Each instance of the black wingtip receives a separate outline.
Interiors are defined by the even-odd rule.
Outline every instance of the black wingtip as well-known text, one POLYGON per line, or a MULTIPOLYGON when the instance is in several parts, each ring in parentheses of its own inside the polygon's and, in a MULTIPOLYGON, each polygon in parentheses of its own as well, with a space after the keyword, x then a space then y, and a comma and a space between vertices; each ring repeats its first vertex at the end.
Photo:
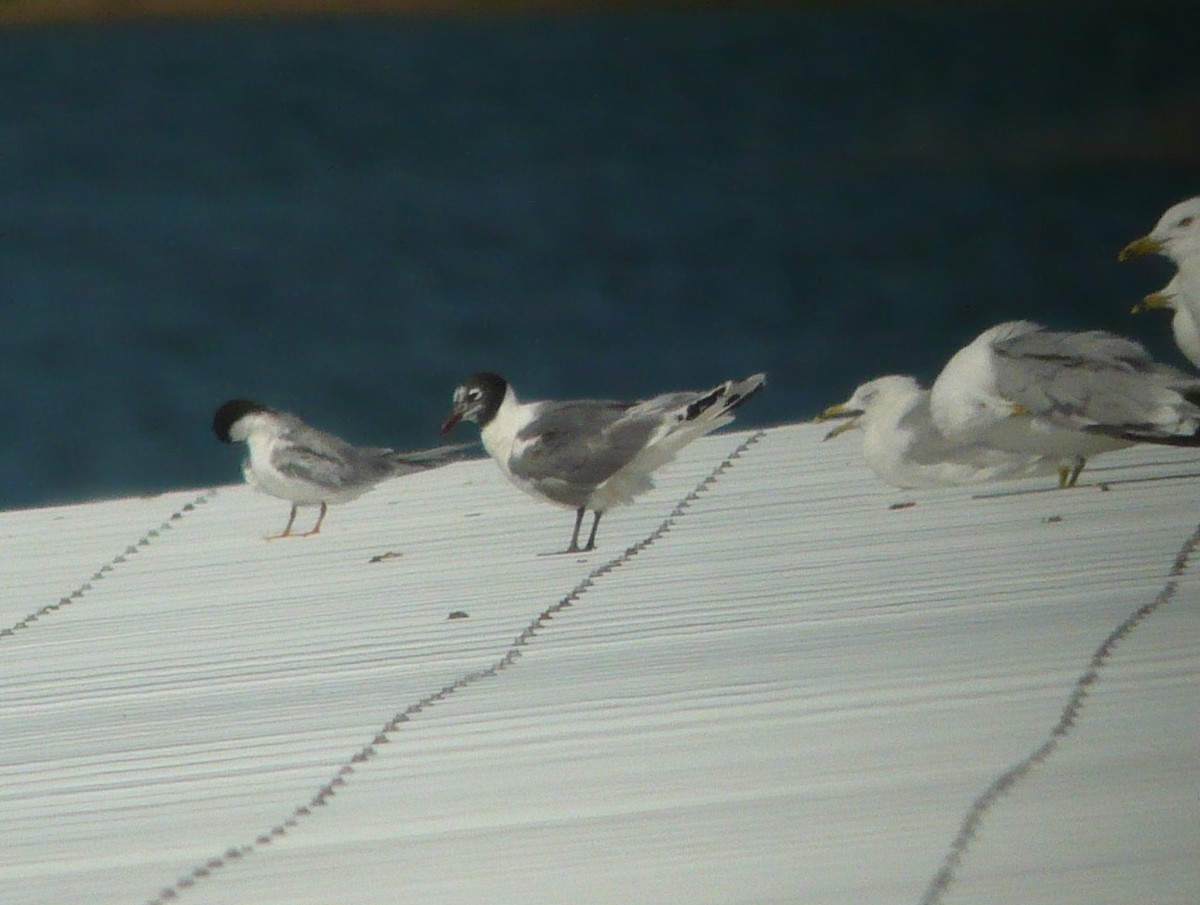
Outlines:
POLYGON ((754 395, 765 383, 765 374, 757 374, 739 381, 728 381, 716 387, 708 393, 689 404, 685 416, 685 420, 694 420, 713 406, 720 403, 720 414, 725 414, 739 407, 754 395))
POLYGON ((685 415, 685 420, 690 421, 694 420, 714 405, 722 396, 725 390, 725 384, 716 388, 688 405, 685 415))
POLYGON ((1085 433, 1096 434, 1134 443, 1145 443, 1163 446, 1193 448, 1200 447, 1200 433, 1172 435, 1159 433, 1152 427, 1091 425, 1084 428, 1085 433))
POLYGON ((730 411, 742 405, 760 391, 766 382, 766 374, 760 373, 746 378, 733 386, 740 391, 731 393, 725 406, 725 411, 730 411))

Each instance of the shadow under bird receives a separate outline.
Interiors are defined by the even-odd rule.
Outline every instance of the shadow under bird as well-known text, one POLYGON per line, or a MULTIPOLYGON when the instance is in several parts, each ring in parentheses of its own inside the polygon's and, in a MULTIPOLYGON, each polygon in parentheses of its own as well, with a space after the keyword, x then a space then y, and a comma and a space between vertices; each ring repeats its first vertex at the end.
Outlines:
POLYGON ((651 472, 674 459, 679 450, 692 441, 734 420, 731 412, 752 396, 765 383, 765 375, 758 374, 739 381, 729 380, 705 392, 674 392, 635 402, 592 400, 521 402, 510 384, 501 376, 480 371, 453 392, 453 410, 442 426, 443 435, 464 419, 479 424, 483 445, 505 475, 519 488, 535 497, 576 510, 576 520, 567 553, 594 550, 598 523, 608 508, 631 503, 634 497, 653 488, 651 472), (584 513, 589 510, 595 514, 586 546, 579 548, 579 535, 584 513))
POLYGON ((292 503, 290 515, 284 531, 267 539, 311 536, 319 532, 329 504, 349 502, 361 496, 385 479, 423 471, 454 461, 474 444, 463 444, 405 453, 382 447, 357 447, 340 438, 310 426, 296 416, 251 400, 237 399, 224 403, 214 414, 212 426, 216 436, 222 443, 245 442, 249 451, 242 468, 246 483, 266 493, 292 503), (320 510, 315 524, 308 532, 292 534, 298 506, 318 505, 320 510))

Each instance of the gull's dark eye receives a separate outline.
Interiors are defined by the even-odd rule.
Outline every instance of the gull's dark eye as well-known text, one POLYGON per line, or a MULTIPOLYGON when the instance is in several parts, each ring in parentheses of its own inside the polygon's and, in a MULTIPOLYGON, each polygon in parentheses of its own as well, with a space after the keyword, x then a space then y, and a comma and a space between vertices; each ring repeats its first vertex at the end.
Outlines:
POLYGON ((470 401, 476 401, 480 399, 482 394, 480 389, 473 387, 467 390, 466 397, 470 401))
POLYGON ((1194 216, 1186 216, 1177 222, 1177 227, 1182 228, 1188 228, 1193 224, 1194 220, 1194 216))

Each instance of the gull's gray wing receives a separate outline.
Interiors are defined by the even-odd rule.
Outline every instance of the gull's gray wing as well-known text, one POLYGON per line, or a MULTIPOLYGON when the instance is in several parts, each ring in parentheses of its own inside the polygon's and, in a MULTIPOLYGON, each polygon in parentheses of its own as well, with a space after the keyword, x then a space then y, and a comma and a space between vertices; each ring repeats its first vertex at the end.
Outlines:
POLYGON ((1180 371, 1154 362, 1141 344, 1103 331, 1064 333, 1034 330, 996 343, 995 369, 997 390, 1004 398, 1024 406, 1033 414, 1076 421, 1079 426, 1147 424, 1148 413, 1171 400, 1179 402, 1179 387, 1189 379, 1180 371))
POLYGON ((662 422, 662 412, 639 413, 640 405, 621 402, 587 400, 583 401, 544 404, 535 417, 517 436, 518 443, 527 444, 507 463, 514 477, 537 482, 554 481, 589 491, 609 478, 641 451, 662 422))

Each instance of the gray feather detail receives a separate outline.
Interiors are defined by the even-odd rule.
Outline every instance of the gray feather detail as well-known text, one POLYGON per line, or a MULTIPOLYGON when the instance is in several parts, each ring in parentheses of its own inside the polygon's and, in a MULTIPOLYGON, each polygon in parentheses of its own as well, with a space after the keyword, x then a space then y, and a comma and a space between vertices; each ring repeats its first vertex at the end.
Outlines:
POLYGON ((371 486, 387 478, 426 470, 457 460, 462 452, 476 444, 460 444, 402 453, 385 447, 356 447, 335 436, 306 426, 302 433, 287 431, 280 436, 281 442, 273 452, 271 464, 283 475, 308 482, 335 492, 362 486, 371 486))
POLYGON ((383 454, 387 455, 399 469, 397 473, 407 473, 420 470, 425 470, 469 458, 468 452, 478 448, 478 442, 446 445, 423 450, 404 452, 397 452, 393 450, 380 450, 383 454))
POLYGON ((1137 342, 1102 331, 1059 333, 1040 330, 1001 340, 995 344, 996 390, 1005 398, 1036 413, 1073 422, 1080 428, 1119 437, 1132 428, 1143 434, 1171 434, 1183 429, 1178 423, 1148 423, 1147 414, 1171 409, 1188 421, 1200 415, 1200 409, 1185 401, 1184 396, 1200 390, 1200 382, 1179 370, 1153 361, 1146 349, 1137 342))
POLYGON ((308 482, 333 491, 340 491, 356 485, 372 484, 390 475, 394 469, 386 450, 357 449, 330 435, 321 435, 316 438, 309 437, 309 442, 280 444, 272 455, 272 464, 281 474, 308 482))
POLYGON ((563 485, 562 490, 571 497, 564 502, 572 502, 571 488, 585 496, 598 485, 612 476, 640 452, 661 424, 661 414, 646 414, 639 417, 630 417, 631 404, 605 401, 580 401, 548 405, 544 414, 518 435, 518 440, 527 441, 537 438, 508 463, 515 478, 536 481, 555 480, 563 485))

